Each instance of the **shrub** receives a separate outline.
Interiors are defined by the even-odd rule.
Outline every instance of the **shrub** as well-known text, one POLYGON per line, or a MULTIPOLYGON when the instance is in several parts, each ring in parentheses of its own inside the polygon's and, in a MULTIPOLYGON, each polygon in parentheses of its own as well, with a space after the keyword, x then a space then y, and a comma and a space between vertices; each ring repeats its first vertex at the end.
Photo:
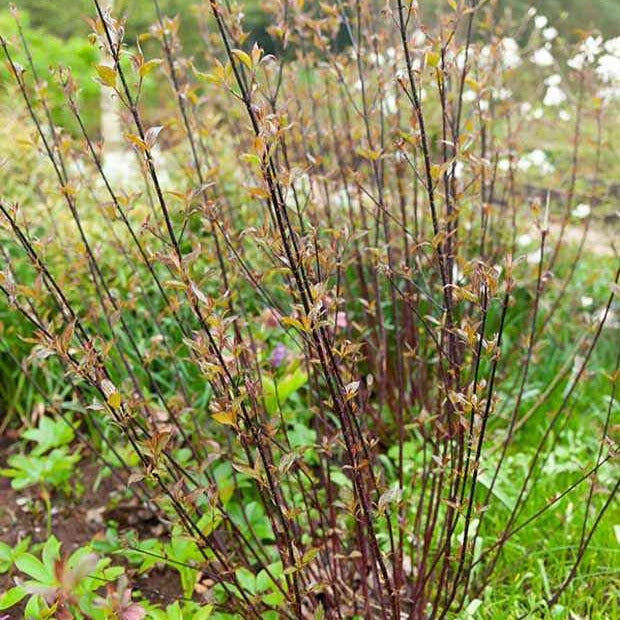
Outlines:
MULTIPOLYGON (((145 503, 152 502, 171 529, 183 528, 190 573, 198 566, 209 582, 209 602, 219 614, 247 618, 443 618, 474 614, 489 591, 501 592, 515 566, 558 528, 554 515, 569 501, 577 501, 578 537, 540 598, 519 597, 510 613, 516 616, 556 605, 579 571, 589 544, 618 492, 618 482, 602 475, 618 450, 611 438, 617 354, 605 339, 619 276, 610 262, 598 262, 596 313, 581 315, 574 310, 574 281, 581 267, 591 212, 577 206, 604 200, 600 179, 604 121, 614 93, 586 96, 602 87, 595 68, 599 49, 561 79, 573 130, 567 157, 556 156, 531 124, 557 121, 557 106, 529 106, 529 89, 559 88, 549 66, 569 57, 561 42, 545 43, 536 28, 523 49, 511 35, 524 25, 498 21, 494 3, 453 2, 432 31, 420 23, 415 3, 340 2, 333 5, 272 4, 272 33, 284 52, 279 59, 245 43, 242 12, 226 3, 209 2, 216 31, 206 36, 210 68, 200 72, 183 54, 176 21, 161 17, 151 31, 162 47, 159 60, 123 45, 123 25, 95 0, 94 38, 116 59, 115 68, 97 67, 98 79, 116 90, 125 108, 125 135, 137 161, 135 180, 117 188, 106 175, 101 150, 81 121, 77 82, 68 70, 55 74, 81 133, 73 140, 41 124, 45 98, 13 60, 14 52, 3 39, 2 47, 37 134, 35 145, 48 159, 57 193, 46 207, 0 202, 7 247, 0 286, 13 310, 29 322, 33 365, 61 361, 70 390, 63 402, 90 422, 105 467, 113 467, 145 503), (586 415, 596 442, 583 444, 579 472, 547 467, 578 422, 573 404, 590 394, 599 409, 586 415), (176 111, 159 126, 147 126, 141 99, 143 79, 155 71, 167 77, 176 111), (577 250, 567 243, 568 230, 586 214, 577 250), (563 357, 556 352, 564 324, 573 345, 563 357), (340 52, 334 45, 343 29, 351 44, 340 52), (71 168, 76 153, 88 153, 89 161, 71 168), (478 27, 488 32, 486 43, 473 42, 478 27), (139 463, 132 465, 116 446, 129 450, 139 463), (168 146, 163 165, 156 146, 168 146)), ((42 387, 41 397, 53 403, 55 395, 42 387)), ((602 43, 586 38, 582 50, 602 43)))

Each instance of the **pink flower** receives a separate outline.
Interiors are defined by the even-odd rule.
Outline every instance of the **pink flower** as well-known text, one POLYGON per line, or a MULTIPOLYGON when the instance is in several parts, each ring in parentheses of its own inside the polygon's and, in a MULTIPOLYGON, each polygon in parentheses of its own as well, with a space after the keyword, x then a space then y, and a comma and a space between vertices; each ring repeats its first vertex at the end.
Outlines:
POLYGON ((338 311, 336 315, 336 326, 339 328, 343 329, 347 327, 348 325, 347 315, 346 312, 342 311, 338 311))

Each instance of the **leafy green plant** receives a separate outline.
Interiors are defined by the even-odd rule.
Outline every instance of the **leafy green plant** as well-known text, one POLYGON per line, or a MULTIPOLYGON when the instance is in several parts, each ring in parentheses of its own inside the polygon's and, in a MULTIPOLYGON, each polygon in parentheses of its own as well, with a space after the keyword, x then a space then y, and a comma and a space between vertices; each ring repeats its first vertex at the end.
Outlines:
POLYGON ((0 470, 0 474, 11 479, 13 488, 19 490, 36 485, 50 489, 61 488, 68 489, 68 483, 74 473, 76 464, 81 460, 81 453, 80 448, 72 450, 69 445, 74 440, 75 434, 73 428, 65 421, 61 419, 55 420, 48 416, 42 416, 37 427, 26 429, 21 437, 35 444, 31 450, 24 454, 11 455, 7 460, 10 467, 0 470))
POLYGON ((0 540, 0 574, 9 572, 13 567, 17 558, 19 556, 27 551, 30 545, 30 538, 23 538, 15 547, 11 547, 0 540))
POLYGON ((156 620, 206 620, 210 618, 217 618, 217 615, 212 617, 213 606, 210 605, 202 606, 190 603, 179 604, 179 601, 170 605, 164 610, 160 610, 154 609, 149 612, 149 618, 156 620))
POLYGON ((115 579, 123 573, 123 567, 111 567, 109 558, 100 558, 87 547, 81 547, 67 557, 61 556, 61 544, 54 536, 50 536, 42 547, 40 558, 28 552, 21 552, 15 556, 14 563, 17 570, 28 578, 26 581, 18 580, 18 584, 4 593, 0 599, 0 609, 9 609, 28 596, 24 614, 25 619, 57 618, 61 620, 82 617, 82 613, 91 618, 94 612, 94 604, 97 599, 96 593, 102 584, 115 579))
MULTIPOLYGON (((114 618, 120 620, 140 620, 146 616, 146 612, 143 606, 138 603, 132 601, 132 592, 128 585, 128 580, 124 574, 119 577, 117 584, 107 586, 107 594, 106 598, 96 598, 93 605, 103 613, 103 618, 114 618)), ((96 618, 98 614, 92 616, 96 618)))

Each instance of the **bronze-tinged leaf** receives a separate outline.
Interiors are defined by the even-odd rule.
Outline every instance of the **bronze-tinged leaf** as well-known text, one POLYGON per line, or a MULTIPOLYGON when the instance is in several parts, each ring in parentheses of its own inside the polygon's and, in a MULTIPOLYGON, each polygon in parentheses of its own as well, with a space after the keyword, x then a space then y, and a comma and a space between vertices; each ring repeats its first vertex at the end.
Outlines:
POLYGON ((139 72, 141 77, 145 77, 147 75, 162 63, 162 59, 152 59, 148 61, 141 65, 139 72))
POLYGON ((261 481, 261 475, 259 470, 242 464, 233 463, 233 468, 239 472, 246 475, 251 478, 252 478, 259 482, 261 481))
POLYGON ((222 411, 212 414, 212 418, 216 421, 220 423, 225 425, 236 426, 237 418, 236 413, 230 409, 226 411, 222 411))
POLYGON ((146 153, 149 149, 147 143, 138 136, 130 133, 126 133, 125 138, 142 151, 146 153))
POLYGON ((113 88, 116 86, 117 73, 114 67, 104 64, 100 64, 95 67, 98 74, 100 83, 108 87, 113 88))
POLYGON ((249 70, 253 70, 253 63, 251 57, 247 53, 242 50, 238 49, 233 49, 232 54, 246 66, 249 70))
POLYGON ((247 188, 248 192, 253 196, 259 198, 267 198, 269 197, 269 193, 265 188, 259 187, 251 187, 247 188))
POLYGON ((439 65, 441 58, 439 53, 430 51, 431 52, 427 52, 425 56, 426 64, 431 67, 436 67, 439 65))
POLYGON ((107 402, 110 407, 114 409, 120 408, 122 401, 121 394, 117 391, 113 391, 107 398, 107 402))

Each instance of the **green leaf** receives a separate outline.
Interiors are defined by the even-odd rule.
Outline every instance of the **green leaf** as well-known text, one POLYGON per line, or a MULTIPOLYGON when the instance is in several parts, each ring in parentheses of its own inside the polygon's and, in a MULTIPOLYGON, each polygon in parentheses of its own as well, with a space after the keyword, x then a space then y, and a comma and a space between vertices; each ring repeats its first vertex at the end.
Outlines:
POLYGON ((16 559, 15 563, 17 567, 21 572, 25 573, 34 579, 44 584, 51 584, 53 581, 53 575, 51 571, 47 569, 45 565, 33 555, 28 553, 25 553, 16 559))
POLYGON ((207 620, 211 616, 213 609, 213 605, 208 605, 203 607, 202 607, 194 613, 193 618, 195 620, 207 620))
POLYGON ((466 619, 470 619, 474 617, 482 603, 481 599, 473 599, 464 611, 464 615, 466 619))
POLYGON ((37 428, 32 428, 28 429, 22 433, 23 437, 38 444, 32 452, 37 455, 41 455, 50 449, 71 443, 74 438, 74 431, 64 420, 54 420, 48 416, 43 416, 40 421, 37 428))
POLYGON ((218 510, 214 510, 203 515, 198 522, 198 527, 201 531, 204 536, 208 536, 217 529, 222 521, 222 517, 218 510))
POLYGON ((167 616, 168 620, 183 620, 183 615, 180 608, 178 601, 176 602, 166 608, 167 616))
POLYGON ((6 592, 0 598, 0 610, 8 609, 8 608, 12 607, 18 603, 27 595, 27 591, 23 587, 17 586, 10 589, 6 592))
POLYGON ((235 571, 235 574, 239 583, 241 587, 253 594, 256 592, 256 577, 252 572, 245 568, 241 567, 235 571))
MULTIPOLYGON (((510 497, 499 488, 499 480, 496 480, 492 490, 492 495, 500 501, 508 510, 512 511, 515 506, 515 498, 510 497)), ((492 478, 489 473, 483 472, 478 475, 478 482, 483 486, 488 489, 491 487, 492 478)))
POLYGON ((1 541, 0 542, 0 561, 4 560, 5 561, 11 561, 12 559, 12 553, 13 551, 11 547, 5 543, 1 541))
POLYGON ((275 382, 266 376, 263 380, 263 393, 266 409, 269 414, 275 413, 278 409, 278 404, 283 405, 286 400, 307 383, 308 375, 300 368, 297 369, 275 382))
POLYGON ((43 548, 42 553, 42 558, 43 564, 51 570, 53 570, 54 564, 56 560, 60 558, 60 543, 55 536, 52 535, 46 542, 43 548))
POLYGON ((256 585, 257 591, 262 592, 270 588, 276 588, 277 584, 273 581, 283 575, 283 568, 281 560, 268 565, 269 573, 264 569, 259 572, 256 578, 256 585))
POLYGON ((118 579, 124 572, 124 568, 120 566, 112 566, 104 569, 100 571, 100 577, 107 581, 114 581, 118 579))

